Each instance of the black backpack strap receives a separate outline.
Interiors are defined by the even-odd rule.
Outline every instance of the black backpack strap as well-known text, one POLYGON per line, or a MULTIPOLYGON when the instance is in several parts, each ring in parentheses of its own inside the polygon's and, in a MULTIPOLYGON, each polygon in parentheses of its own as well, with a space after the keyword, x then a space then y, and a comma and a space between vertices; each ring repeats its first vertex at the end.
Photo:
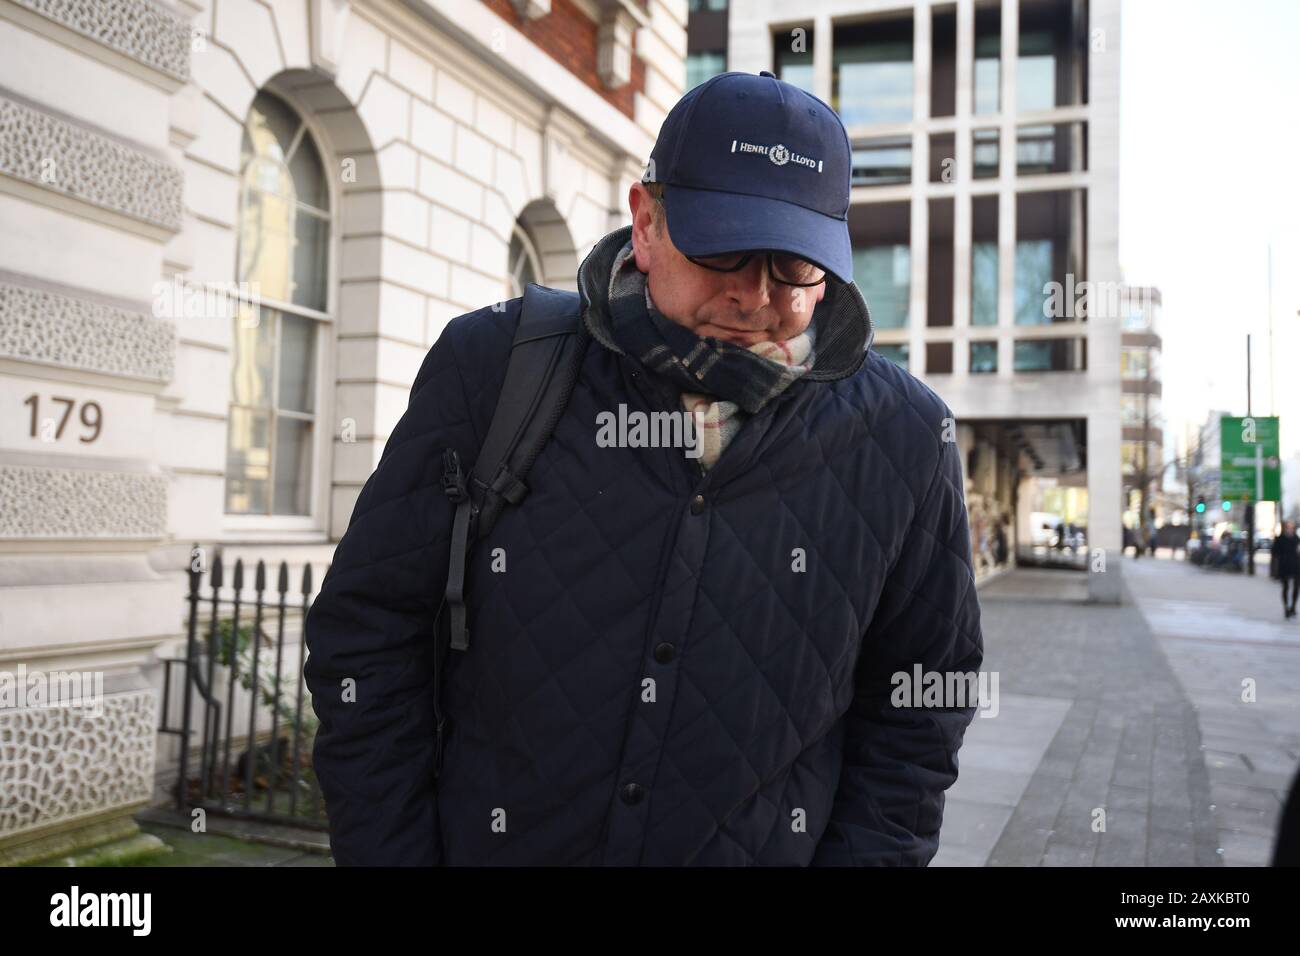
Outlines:
POLYGON ((502 390, 479 455, 468 478, 462 473, 457 453, 449 448, 444 456, 444 490, 455 505, 445 598, 450 617, 450 648, 464 651, 469 645, 464 594, 466 565, 470 547, 489 533, 504 507, 520 503, 529 490, 524 482, 533 463, 551 435, 572 393, 588 338, 581 322, 579 294, 529 283, 526 288, 502 390))

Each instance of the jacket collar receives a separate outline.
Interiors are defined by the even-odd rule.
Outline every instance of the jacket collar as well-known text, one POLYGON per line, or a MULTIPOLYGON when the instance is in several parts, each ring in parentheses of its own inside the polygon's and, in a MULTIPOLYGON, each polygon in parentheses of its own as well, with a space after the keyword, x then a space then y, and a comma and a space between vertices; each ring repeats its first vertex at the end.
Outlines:
MULTIPOLYGON (((874 336, 874 330, 866 304, 856 284, 828 279, 825 296, 816 306, 812 320, 816 338, 816 358, 814 368, 803 376, 804 381, 833 381, 852 375, 860 368, 874 336)), ((626 354, 615 342, 610 329, 609 290, 610 276, 615 257, 631 238, 632 227, 627 225, 611 232, 598 241, 580 265, 577 278, 584 324, 594 339, 618 355, 626 354)))

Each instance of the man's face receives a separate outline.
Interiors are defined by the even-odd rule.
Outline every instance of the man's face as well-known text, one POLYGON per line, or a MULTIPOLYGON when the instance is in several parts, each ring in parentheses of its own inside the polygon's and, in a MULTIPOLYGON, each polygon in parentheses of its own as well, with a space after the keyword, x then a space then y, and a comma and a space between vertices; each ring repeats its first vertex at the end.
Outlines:
POLYGON ((766 256, 756 255, 738 271, 727 273, 710 270, 689 261, 672 243, 664 212, 640 182, 632 184, 628 198, 633 217, 633 239, 636 267, 648 276, 649 293, 656 307, 667 317, 702 337, 709 336, 745 347, 764 342, 782 342, 803 332, 811 321, 815 305, 825 296, 826 282, 810 287, 795 287, 775 282, 769 275, 766 256), (656 230, 652 214, 658 214, 662 229, 656 230))
POLYGON ((1289 520, 1284 523, 1284 530, 1287 535, 1291 535, 1295 533, 1296 527, 1295 522, 1289 520))

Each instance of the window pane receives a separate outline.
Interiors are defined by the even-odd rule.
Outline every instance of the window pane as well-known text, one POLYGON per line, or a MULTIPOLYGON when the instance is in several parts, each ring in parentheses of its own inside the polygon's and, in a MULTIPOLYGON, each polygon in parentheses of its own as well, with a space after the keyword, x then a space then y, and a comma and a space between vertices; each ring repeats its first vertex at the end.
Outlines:
POLYGON ((290 163, 290 171, 298 200, 317 209, 324 211, 329 209, 328 193, 324 176, 324 167, 311 135, 304 133, 290 163))
POLYGON ((974 374, 995 373, 997 369, 997 362, 998 348, 996 342, 972 342, 970 346, 970 372, 974 374))
POLYGON ((1044 306, 1049 300, 1045 287, 1053 281, 1052 262, 1053 244, 1051 240, 1029 240, 1016 242, 1015 261, 1015 324, 1020 325, 1033 325, 1051 323, 1051 317, 1044 314, 1044 306))
POLYGON ((971 324, 977 326, 992 326, 998 323, 998 246, 996 242, 977 242, 972 244, 972 259, 971 292, 972 297, 971 324))
POLYGON ((1049 370, 1051 366, 1051 341, 1019 341, 1014 343, 1014 371, 1036 371, 1049 370))
POLYGON ((910 246, 900 244, 875 246, 855 249, 853 253, 854 269, 854 281, 858 285, 869 308, 874 326, 879 329, 903 328, 908 324, 910 292, 910 246))
POLYGON ((910 137, 862 140, 852 149, 852 166, 851 185, 875 185, 911 182, 912 150, 910 137))
POLYGON ((286 417, 278 416, 276 424, 274 499, 273 514, 304 515, 311 513, 309 507, 312 423, 286 417))
POLYGON ((299 119, 280 99, 261 91, 251 106, 245 132, 251 137, 256 153, 284 161, 300 122, 299 119))
POLYGON ((979 115, 997 114, 1000 96, 1000 61, 995 58, 976 59, 974 66, 975 76, 975 91, 974 114, 979 115))
POLYGON ((293 202, 296 198, 296 191, 291 172, 279 159, 254 154, 249 160, 244 170, 243 181, 248 189, 269 194, 293 202))
POLYGON ((228 447, 225 484, 226 490, 226 512, 240 514, 265 514, 269 504, 268 498, 270 459, 269 437, 270 433, 270 413, 231 406, 228 423, 228 447))
POLYGON ((290 314, 281 314, 281 346, 279 368, 279 408, 306 413, 314 412, 316 326, 313 320, 290 314))
POLYGON ((725 54, 715 51, 688 53, 686 61, 686 68, 687 74, 686 89, 691 89, 715 75, 725 71, 725 54))
POLYGON ((1057 105, 1056 86, 1056 59, 1052 51, 1053 37, 1048 33, 1022 33, 1019 39, 1019 55, 1017 65, 1017 109, 1022 112, 1030 110, 1047 109, 1057 105))
POLYGON ((327 306, 326 283, 328 225, 326 221, 304 212, 299 212, 296 216, 292 299, 293 303, 324 312, 327 306))
MULTIPOLYGON (((294 213, 294 198, 247 187, 247 178, 242 197, 239 232, 238 282, 256 283, 258 296, 289 301, 292 228, 294 213)), ((255 170, 256 162, 247 169, 255 170)))
POLYGON ((996 178, 999 173, 999 153, 1000 131, 996 129, 981 129, 972 131, 972 178, 996 178))
POLYGON ((814 30, 805 27, 798 33, 793 30, 777 31, 773 36, 774 61, 775 65, 774 71, 777 78, 814 93, 813 50, 814 30), (793 49, 797 43, 800 49, 793 49))
MULTIPOLYGON (((1016 213, 1015 308, 1017 324, 1039 324, 1080 321, 1095 304, 1087 293, 1088 286, 1079 284, 1086 276, 1086 190, 1020 191, 1016 197, 1016 213)), ((1106 304, 1107 311, 1116 307, 1106 304)))
POLYGON ((231 396, 234 403, 247 406, 271 407, 272 401, 272 377, 276 313, 240 302, 234 322, 231 361, 231 396))
POLYGON ((1081 370, 1081 365, 1075 362, 1074 357, 1076 339, 1054 339, 1052 340, 1040 340, 1018 341, 1014 343, 1014 370, 1018 372, 1041 371, 1066 371, 1081 370))
POLYGON ((910 121, 913 115, 912 19, 910 15, 904 20, 892 20, 836 29, 832 57, 834 105, 846 125, 910 121))
POLYGON ((1001 13, 999 4, 981 6, 975 13, 974 114, 979 115, 997 114, 1000 109, 1000 93, 1001 13))
POLYGON ((1138 349, 1124 348, 1121 353, 1122 377, 1128 379, 1145 379, 1147 375, 1147 369, 1149 352, 1145 349, 1138 349))

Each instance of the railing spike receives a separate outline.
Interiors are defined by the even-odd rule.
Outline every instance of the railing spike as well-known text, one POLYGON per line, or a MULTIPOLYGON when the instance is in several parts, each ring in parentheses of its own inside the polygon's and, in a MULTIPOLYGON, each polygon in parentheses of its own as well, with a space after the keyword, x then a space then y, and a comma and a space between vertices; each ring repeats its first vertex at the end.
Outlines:
POLYGON ((310 563, 305 563, 303 570, 301 593, 305 596, 310 594, 312 590, 312 572, 310 563))
POLYGON ((283 595, 288 591, 289 587, 288 568, 287 561, 281 561, 279 570, 278 581, 278 592, 283 595))
POLYGON ((259 559, 257 563, 255 575, 255 590, 259 593, 265 590, 266 582, 266 570, 264 560, 259 559))

